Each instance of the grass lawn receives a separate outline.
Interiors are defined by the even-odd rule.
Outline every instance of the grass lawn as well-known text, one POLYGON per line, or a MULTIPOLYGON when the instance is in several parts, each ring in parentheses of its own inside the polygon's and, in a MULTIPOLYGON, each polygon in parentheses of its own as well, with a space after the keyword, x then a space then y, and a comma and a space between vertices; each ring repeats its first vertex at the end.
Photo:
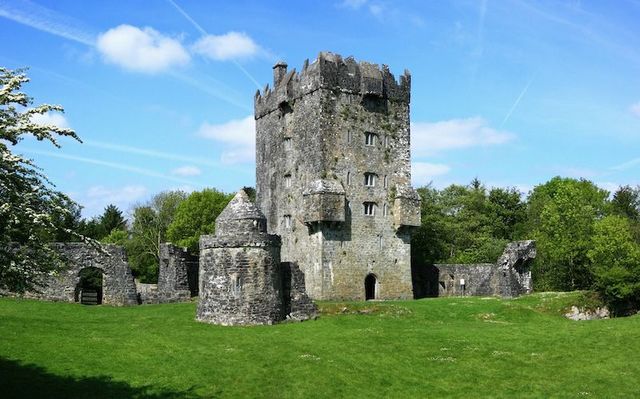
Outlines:
POLYGON ((289 398, 342 397, 382 398, 433 397, 640 398, 640 316, 578 323, 559 316, 559 312, 576 294, 538 294, 511 300, 488 298, 439 298, 405 302, 321 304, 324 313, 317 321, 256 327, 221 327, 194 322, 195 303, 156 305, 122 308, 45 302, 0 298, 0 397, 87 398, 241 397, 289 398))

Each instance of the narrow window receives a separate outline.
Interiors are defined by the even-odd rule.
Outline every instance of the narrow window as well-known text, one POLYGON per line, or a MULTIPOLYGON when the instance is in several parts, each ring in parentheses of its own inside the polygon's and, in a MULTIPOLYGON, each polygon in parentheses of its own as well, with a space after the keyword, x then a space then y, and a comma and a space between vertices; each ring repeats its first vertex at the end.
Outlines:
POLYGON ((292 146, 292 139, 288 137, 286 139, 285 137, 283 141, 284 145, 284 150, 287 151, 291 150, 292 146))
POLYGON ((292 220, 291 215, 284 215, 284 226, 286 229, 290 229, 292 225, 292 220))
POLYGON ((347 199, 346 202, 346 211, 347 215, 351 215, 351 205, 349 201, 347 199))
POLYGON ((349 131, 347 133, 347 143, 351 143, 352 141, 352 133, 353 132, 349 131))
POLYGON ((290 188, 292 184, 292 181, 291 174, 286 174, 284 177, 284 184, 285 188, 290 188))
POLYGON ((383 184, 385 189, 388 188, 388 177, 386 174, 383 179, 383 184))
POLYGON ((386 136, 385 137, 384 143, 385 147, 389 147, 390 142, 390 138, 388 135, 386 136))
POLYGON ((364 177, 365 177, 364 181, 364 185, 368 187, 375 187, 376 179, 376 175, 373 173, 365 173, 364 177))
POLYGON ((365 202, 363 203, 364 209, 364 215, 369 216, 375 216, 375 208, 376 206, 374 202, 365 202))
POLYGON ((383 204, 383 216, 387 216, 388 214, 388 206, 385 202, 385 204, 383 204))
POLYGON ((351 174, 348 170, 346 180, 347 185, 350 185, 351 181, 351 174))
POLYGON ((368 146, 375 146, 376 140, 376 134, 368 132, 366 133, 365 134, 365 145, 368 146))

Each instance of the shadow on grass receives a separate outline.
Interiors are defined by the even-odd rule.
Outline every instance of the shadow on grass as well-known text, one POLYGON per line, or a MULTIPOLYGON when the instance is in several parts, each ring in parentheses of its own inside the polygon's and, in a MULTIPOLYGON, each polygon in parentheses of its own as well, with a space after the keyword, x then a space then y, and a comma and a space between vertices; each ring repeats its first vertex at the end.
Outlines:
POLYGON ((112 380, 109 376, 87 377, 75 377, 55 375, 38 366, 30 364, 22 364, 16 361, 0 358, 0 395, 3 399, 18 398, 90 398, 94 399, 107 398, 131 398, 152 399, 171 398, 169 399, 196 398, 195 394, 188 392, 179 392, 155 389, 150 385, 139 387, 133 387, 124 382, 112 380))

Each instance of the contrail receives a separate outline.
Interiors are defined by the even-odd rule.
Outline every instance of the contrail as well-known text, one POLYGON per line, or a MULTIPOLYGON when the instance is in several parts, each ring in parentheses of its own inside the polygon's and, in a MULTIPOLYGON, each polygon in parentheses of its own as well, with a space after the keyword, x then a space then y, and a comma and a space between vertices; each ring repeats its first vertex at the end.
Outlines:
MULTIPOLYGON (((79 25, 79 22, 69 17, 49 9, 45 7, 22 0, 17 0, 21 7, 17 7, 4 0, 0 0, 0 16, 41 31, 84 44, 95 49, 96 43, 95 35, 89 33, 73 27, 71 25, 79 25)), ((246 110, 252 109, 245 104, 242 104, 201 83, 174 72, 172 76, 196 88, 205 93, 246 110)), ((241 66, 237 66, 242 70, 241 66)))
POLYGON ((626 162, 609 168, 612 170, 620 171, 622 170, 626 170, 640 164, 640 158, 636 158, 626 162))
POLYGON ((0 16, 41 31, 45 32, 71 40, 90 46, 95 46, 95 35, 89 33, 73 27, 69 25, 80 24, 68 17, 49 9, 30 2, 20 1, 21 7, 15 7, 16 0, 9 2, 0 0, 0 16))
POLYGON ((83 144, 87 146, 97 148, 145 156, 156 158, 179 161, 190 163, 194 163, 206 166, 214 167, 219 166, 220 163, 201 158, 184 156, 147 149, 121 145, 91 140, 84 140, 83 144))
POLYGON ((139 174, 144 176, 153 177, 185 184, 201 187, 204 185, 187 180, 166 175, 161 173, 146 169, 105 161, 60 153, 30 149, 21 149, 22 152, 69 160, 92 164, 139 174))
MULTIPOLYGON (((179 13, 185 17, 200 33, 204 36, 208 35, 207 31, 199 24, 174 1, 172 0, 166 0, 177 9, 179 13)), ((261 87, 257 80, 243 67, 235 60, 232 59, 233 64, 249 79, 253 82, 258 89, 261 89, 261 87)))
POLYGON ((526 93, 529 87, 533 81, 535 77, 535 74, 528 82, 518 97, 503 120, 500 126, 501 129, 503 126, 508 120, 518 105, 519 103, 526 93))

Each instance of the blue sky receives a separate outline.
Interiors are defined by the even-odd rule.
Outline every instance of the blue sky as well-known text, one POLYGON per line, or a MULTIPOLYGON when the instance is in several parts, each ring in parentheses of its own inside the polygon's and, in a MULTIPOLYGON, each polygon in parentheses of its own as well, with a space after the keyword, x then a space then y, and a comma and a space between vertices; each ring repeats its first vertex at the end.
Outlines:
POLYGON ((10 68, 29 66, 31 81, 24 89, 39 103, 63 104, 65 115, 48 115, 45 119, 74 128, 85 144, 64 141, 62 150, 27 139, 16 149, 33 159, 58 187, 84 206, 84 216, 98 215, 107 204, 114 203, 125 211, 163 190, 213 187, 230 192, 255 182, 252 107, 256 89, 272 81, 272 65, 281 58, 298 71, 306 58, 313 61, 322 50, 386 65, 397 75, 408 69, 412 75, 412 153, 414 185, 467 183, 476 176, 489 186, 514 186, 525 192, 556 175, 587 178, 610 191, 623 184, 640 185, 640 0, 598 1, 400 1, 366 0, 299 2, 156 0, 114 1, 37 0, 0 0, 0 64, 10 68))

